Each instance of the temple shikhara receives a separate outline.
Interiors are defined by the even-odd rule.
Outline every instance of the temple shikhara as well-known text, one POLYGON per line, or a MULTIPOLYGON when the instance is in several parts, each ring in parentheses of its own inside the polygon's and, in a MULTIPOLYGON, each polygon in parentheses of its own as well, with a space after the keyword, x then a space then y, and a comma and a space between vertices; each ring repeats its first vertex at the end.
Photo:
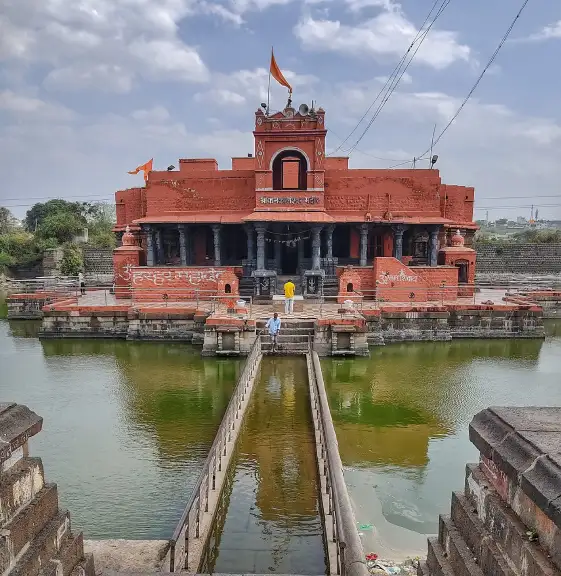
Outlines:
POLYGON ((116 296, 141 300, 182 299, 227 294, 264 300, 272 298, 287 277, 294 279, 303 297, 338 296, 341 301, 351 296, 388 301, 425 301, 439 299, 445 286, 447 300, 473 293, 475 273, 475 251, 470 247, 477 227, 473 220, 474 188, 442 183, 437 169, 349 169, 348 158, 326 155, 326 112, 322 109, 292 108, 290 104, 283 111, 269 115, 261 108, 255 113, 254 152, 232 159, 231 169, 220 169, 215 159, 179 159, 179 169, 146 171, 145 186, 116 192, 117 231, 123 243, 114 253, 116 296))

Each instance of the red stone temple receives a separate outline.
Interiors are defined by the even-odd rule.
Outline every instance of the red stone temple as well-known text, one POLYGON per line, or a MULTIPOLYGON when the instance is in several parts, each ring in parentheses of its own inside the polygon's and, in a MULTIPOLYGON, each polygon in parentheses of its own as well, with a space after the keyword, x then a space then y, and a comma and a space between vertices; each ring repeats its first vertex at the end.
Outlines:
POLYGON ((439 299, 445 287, 447 299, 472 293, 475 275, 475 252, 470 246, 477 227, 473 221, 474 188, 443 184, 437 169, 349 169, 347 157, 326 156, 325 111, 320 108, 303 114, 290 107, 269 116, 262 109, 255 112, 254 153, 232 159, 232 169, 220 170, 215 159, 179 159, 179 169, 149 172, 145 186, 116 192, 117 220, 115 231, 121 236, 129 228, 114 256, 117 296, 142 300, 181 299, 226 294, 271 298, 287 275, 294 279, 305 298, 337 294, 341 300, 354 295, 391 301, 423 301, 439 299))

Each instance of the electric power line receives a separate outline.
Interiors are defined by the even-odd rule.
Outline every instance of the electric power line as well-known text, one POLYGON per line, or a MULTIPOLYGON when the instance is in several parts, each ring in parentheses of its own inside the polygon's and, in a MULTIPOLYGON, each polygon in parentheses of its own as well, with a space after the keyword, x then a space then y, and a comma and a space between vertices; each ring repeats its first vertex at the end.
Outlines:
POLYGON ((436 0, 410 45, 390 75, 372 103, 349 134, 339 145, 332 154, 334 154, 343 147, 343 146, 357 129, 368 114, 394 76, 398 73, 400 68, 415 44, 420 37, 424 28, 436 6, 442 0, 436 0))
MULTIPOLYGON (((347 153, 350 155, 366 134, 374 122, 397 87, 403 76, 411 64, 431 29, 432 27, 444 11, 449 4, 451 0, 443 0, 443 2, 434 18, 427 28, 423 32, 421 39, 420 39, 416 48, 411 57, 401 72, 399 76, 395 78, 391 86, 384 97, 361 135, 347 153)), ((403 61, 400 65, 400 68, 403 64, 403 61)))
MULTIPOLYGON (((461 112, 477 88, 483 77, 493 63, 502 47, 505 43, 522 13, 530 0, 525 0, 500 42, 495 51, 487 63, 483 70, 466 97, 456 112, 448 123, 440 133, 438 137, 434 141, 432 147, 436 146, 441 139, 461 112)), ((431 151, 429 148, 419 156, 424 156, 431 151)))

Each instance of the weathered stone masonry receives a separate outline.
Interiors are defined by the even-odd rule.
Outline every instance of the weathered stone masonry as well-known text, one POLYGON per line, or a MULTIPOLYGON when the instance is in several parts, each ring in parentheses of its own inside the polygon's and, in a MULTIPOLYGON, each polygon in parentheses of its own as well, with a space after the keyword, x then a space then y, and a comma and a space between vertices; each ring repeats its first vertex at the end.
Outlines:
POLYGON ((427 561, 418 568, 418 576, 469 576, 553 576, 561 574, 561 408, 492 408, 477 413, 470 426, 470 439, 480 452, 480 464, 467 466, 464 493, 453 493, 450 516, 440 516, 438 538, 429 539, 427 561))
POLYGON ((95 576, 93 557, 84 555, 82 533, 75 535, 71 532, 70 515, 68 511, 59 508, 57 488, 56 484, 46 483, 41 459, 29 456, 28 440, 42 430, 42 418, 23 405, 2 403, 0 407, 0 574, 7 576, 95 576))
POLYGON ((494 244, 479 244, 476 249, 477 253, 477 273, 511 273, 534 274, 561 274, 561 244, 514 244, 510 245, 494 244))

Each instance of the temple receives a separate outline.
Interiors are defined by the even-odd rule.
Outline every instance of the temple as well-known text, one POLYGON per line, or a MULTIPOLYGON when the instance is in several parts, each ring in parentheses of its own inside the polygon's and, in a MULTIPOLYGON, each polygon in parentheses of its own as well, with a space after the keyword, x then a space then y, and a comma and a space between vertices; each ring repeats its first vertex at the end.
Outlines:
POLYGON ((259 300, 273 297, 285 276, 293 278, 304 297, 360 295, 365 298, 383 295, 386 301, 424 301, 438 298, 434 288, 446 286, 450 297, 468 295, 473 288, 475 273, 475 253, 471 246, 477 225, 473 222, 474 188, 443 184, 437 169, 349 169, 347 157, 326 156, 326 122, 324 109, 297 111, 291 107, 269 116, 261 109, 255 113, 254 152, 232 159, 231 170, 220 170, 215 159, 179 159, 179 168, 148 172, 146 186, 116 192, 117 222, 115 230, 123 243, 114 253, 116 296, 137 299, 181 299, 208 294, 250 295, 259 300))

